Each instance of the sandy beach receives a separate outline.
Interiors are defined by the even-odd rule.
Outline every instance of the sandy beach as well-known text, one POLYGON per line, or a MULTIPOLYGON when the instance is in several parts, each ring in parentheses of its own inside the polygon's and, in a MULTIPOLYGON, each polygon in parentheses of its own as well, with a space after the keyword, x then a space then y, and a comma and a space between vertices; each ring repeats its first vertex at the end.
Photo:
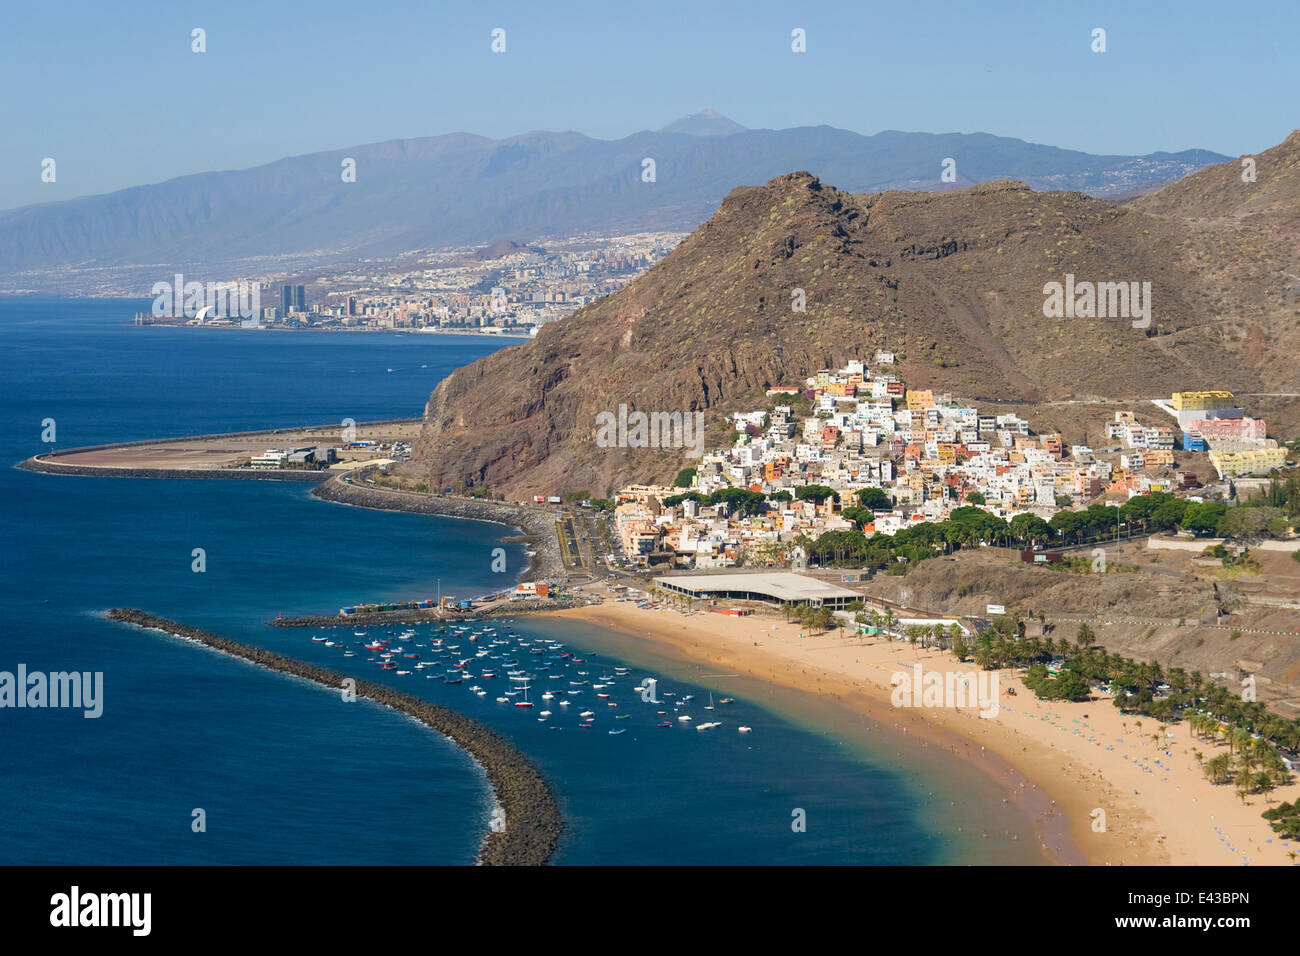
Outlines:
POLYGON ((1185 722, 1167 725, 1162 738, 1156 720, 1121 714, 1108 698, 1079 703, 1039 701, 1010 669, 1001 671, 997 715, 982 718, 975 708, 912 708, 892 706, 890 676, 918 663, 927 671, 972 671, 973 664, 959 664, 951 653, 917 648, 907 643, 832 631, 801 636, 801 627, 776 615, 729 616, 702 612, 687 615, 673 608, 645 609, 608 599, 601 605, 561 611, 558 616, 578 619, 668 647, 689 658, 834 699, 842 705, 909 734, 917 734, 998 776, 1016 801, 1031 808, 1047 856, 1067 862, 1081 854, 1092 865, 1294 865, 1288 854, 1300 848, 1275 836, 1260 815, 1270 805, 1300 798, 1300 781, 1279 788, 1268 797, 1256 794, 1243 803, 1230 785, 1210 785, 1193 756, 1196 750, 1208 761, 1227 746, 1193 738, 1185 722), (1039 787, 1047 800, 1019 800, 1018 787, 1039 787), (1014 769, 1020 783, 996 769, 1007 765, 1014 769), (1056 846, 1064 832, 1074 847, 1056 846))

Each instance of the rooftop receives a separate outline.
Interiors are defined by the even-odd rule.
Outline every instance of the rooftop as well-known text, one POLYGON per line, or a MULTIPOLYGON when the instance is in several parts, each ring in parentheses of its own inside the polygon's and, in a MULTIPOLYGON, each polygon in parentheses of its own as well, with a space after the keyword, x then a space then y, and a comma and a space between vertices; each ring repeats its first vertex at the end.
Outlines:
POLYGON ((747 592, 766 595, 780 601, 823 601, 840 599, 855 600, 862 598, 858 592, 830 584, 815 578, 791 572, 775 571, 701 575, 677 575, 659 576, 653 579, 657 585, 697 594, 716 592, 747 592))

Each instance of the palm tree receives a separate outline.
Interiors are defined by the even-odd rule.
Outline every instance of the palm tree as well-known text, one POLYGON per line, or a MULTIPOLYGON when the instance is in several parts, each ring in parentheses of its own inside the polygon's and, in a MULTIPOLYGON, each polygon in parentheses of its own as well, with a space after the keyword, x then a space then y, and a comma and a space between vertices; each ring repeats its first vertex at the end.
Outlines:
POLYGON ((1260 771, 1255 778, 1255 787, 1264 795, 1266 804, 1269 802, 1269 794, 1273 791, 1275 787, 1272 776, 1268 771, 1260 771))
POLYGON ((1247 804, 1246 797, 1255 792, 1256 787, 1254 777, 1249 774, 1238 774, 1236 781, 1236 793, 1242 799, 1243 804, 1247 804))
POLYGON ((1238 764, 1247 773, 1252 772, 1261 762, 1259 754, 1251 748, 1245 748, 1240 750, 1238 757, 1238 764))
POLYGON ((1216 785, 1225 783, 1231 775, 1231 762, 1229 756, 1225 754, 1218 754, 1205 763, 1205 772, 1210 782, 1216 785))
POLYGON ((1233 727, 1229 733, 1230 753, 1234 745, 1238 751, 1251 747, 1252 739, 1248 732, 1241 728, 1233 727))

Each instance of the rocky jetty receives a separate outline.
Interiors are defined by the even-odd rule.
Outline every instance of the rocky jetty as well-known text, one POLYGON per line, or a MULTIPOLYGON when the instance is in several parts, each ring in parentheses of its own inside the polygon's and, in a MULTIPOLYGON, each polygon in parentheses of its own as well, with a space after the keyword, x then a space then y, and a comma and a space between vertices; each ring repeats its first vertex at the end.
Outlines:
POLYGON ((477 858, 482 865, 543 865, 551 859, 564 824, 553 795, 538 770, 504 738, 463 715, 392 688, 336 672, 138 610, 121 608, 108 611, 109 619, 145 628, 157 629, 285 674, 309 680, 336 691, 353 682, 356 696, 371 699, 413 717, 457 743, 484 768, 500 807, 504 810, 504 828, 488 832, 477 858))
POLYGON ((272 627, 308 627, 315 628, 372 626, 406 624, 461 622, 495 618, 512 618, 532 614, 561 610, 577 606, 578 602, 571 599, 529 599, 507 602, 479 610, 467 612, 445 611, 441 613, 434 609, 406 609, 389 611, 363 612, 347 615, 308 615, 275 618, 267 622, 272 627))

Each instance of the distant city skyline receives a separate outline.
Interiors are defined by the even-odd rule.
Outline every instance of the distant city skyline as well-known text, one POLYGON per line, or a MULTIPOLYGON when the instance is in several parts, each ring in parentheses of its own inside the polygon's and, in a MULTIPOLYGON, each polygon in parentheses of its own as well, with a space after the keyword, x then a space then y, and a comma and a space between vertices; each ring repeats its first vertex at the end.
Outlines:
POLYGON ((767 0, 719 7, 668 3, 640 9, 577 1, 558 11, 512 1, 468 9, 405 3, 349 4, 334 0, 275 8, 236 0, 219 6, 193 2, 114 9, 79 1, 29 6, 11 11, 0 72, 6 95, 6 147, 0 151, 0 209, 108 192, 196 173, 258 166, 281 158, 375 142, 466 132, 499 139, 543 128, 614 140, 710 108, 751 129, 828 125, 867 134, 889 129, 931 132, 982 132, 1098 154, 1134 154, 1200 148, 1234 156, 1275 146, 1296 126, 1289 44, 1300 31, 1300 8, 1277 1, 1238 10, 1210 2, 1127 4, 1103 1, 1056 11, 1018 0, 975 5, 937 4, 883 8, 837 2, 795 9, 767 0), (49 156, 58 164, 55 182, 41 181, 42 161, 49 156), (1105 29, 1106 52, 1093 52, 1095 28, 1105 29), (806 53, 791 50, 795 29, 805 32, 806 53), (205 53, 192 52, 195 28, 202 29, 205 53), (504 53, 491 51, 497 28, 504 30, 504 53))

